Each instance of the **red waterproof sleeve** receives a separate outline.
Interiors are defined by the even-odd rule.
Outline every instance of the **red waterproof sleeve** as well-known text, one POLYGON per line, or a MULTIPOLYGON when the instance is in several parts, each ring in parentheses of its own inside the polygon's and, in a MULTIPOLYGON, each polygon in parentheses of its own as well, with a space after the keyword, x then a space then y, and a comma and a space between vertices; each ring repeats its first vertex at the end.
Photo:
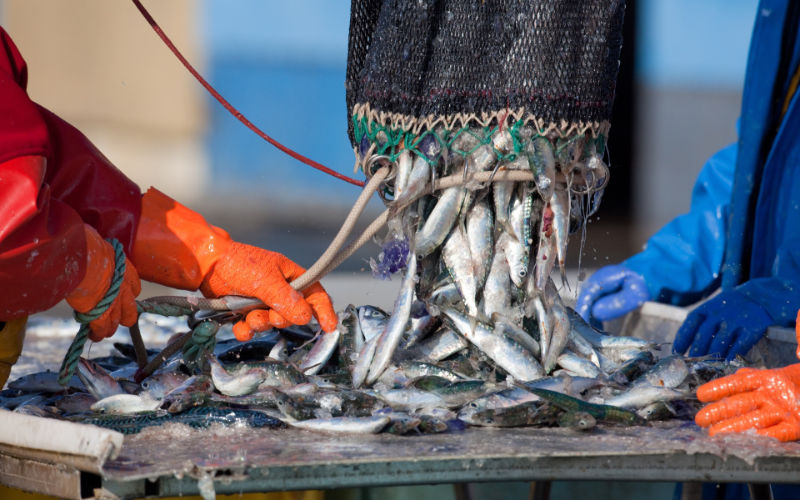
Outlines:
POLYGON ((92 224, 103 237, 116 237, 130 251, 140 211, 140 193, 138 187, 120 172, 76 129, 31 101, 26 92, 27 72, 25 63, 7 33, 0 27, 0 320, 16 318, 51 307, 69 293, 86 273, 84 223, 92 224))

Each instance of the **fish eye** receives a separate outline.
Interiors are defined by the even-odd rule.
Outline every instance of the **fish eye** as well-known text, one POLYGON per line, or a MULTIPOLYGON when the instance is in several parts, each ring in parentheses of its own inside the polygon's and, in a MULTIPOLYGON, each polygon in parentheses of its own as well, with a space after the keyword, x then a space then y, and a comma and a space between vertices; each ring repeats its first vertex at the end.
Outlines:
POLYGON ((527 271, 525 270, 520 270, 518 274, 519 274, 520 277, 525 277, 527 275, 527 271))

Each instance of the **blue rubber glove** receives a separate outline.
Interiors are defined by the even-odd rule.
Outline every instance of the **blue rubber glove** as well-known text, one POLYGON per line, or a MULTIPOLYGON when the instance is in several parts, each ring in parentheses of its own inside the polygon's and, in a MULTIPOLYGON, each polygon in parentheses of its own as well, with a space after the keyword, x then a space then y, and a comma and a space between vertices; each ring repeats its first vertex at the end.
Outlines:
POLYGON ((738 289, 725 291, 710 299, 689 314, 677 333, 673 346, 674 353, 683 353, 688 350, 688 356, 700 356, 711 354, 731 360, 738 355, 745 355, 766 332, 767 327, 776 323, 763 307, 749 298, 738 289))
POLYGON ((623 265, 610 265, 600 269, 589 278, 581 289, 576 305, 576 311, 588 322, 607 321, 621 316, 637 308, 651 298, 643 276, 623 265))

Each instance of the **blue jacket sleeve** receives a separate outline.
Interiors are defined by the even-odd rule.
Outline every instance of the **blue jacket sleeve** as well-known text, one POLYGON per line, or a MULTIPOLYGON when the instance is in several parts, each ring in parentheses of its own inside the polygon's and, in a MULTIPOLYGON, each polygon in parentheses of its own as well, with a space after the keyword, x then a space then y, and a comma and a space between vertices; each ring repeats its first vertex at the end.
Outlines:
POLYGON ((645 278, 651 299, 675 305, 686 305, 697 301, 715 289, 719 285, 721 267, 725 252, 725 243, 736 158, 737 144, 732 144, 713 155, 703 167, 694 186, 690 211, 674 219, 649 239, 644 250, 626 260, 623 264, 645 278))

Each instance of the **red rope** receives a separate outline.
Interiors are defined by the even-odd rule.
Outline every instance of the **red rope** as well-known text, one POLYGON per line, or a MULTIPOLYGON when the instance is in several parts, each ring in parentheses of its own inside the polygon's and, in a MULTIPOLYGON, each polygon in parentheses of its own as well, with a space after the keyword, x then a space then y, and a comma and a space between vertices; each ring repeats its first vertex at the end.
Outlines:
POLYGON ((170 40, 150 14, 138 0, 131 0, 157 34, 186 68, 211 95, 236 118, 259 136, 283 152, 301 162, 328 174, 357 186, 363 187, 365 183, 339 173, 286 147, 272 138, 252 123, 240 112, 217 92, 195 69, 185 58, 170 40))

